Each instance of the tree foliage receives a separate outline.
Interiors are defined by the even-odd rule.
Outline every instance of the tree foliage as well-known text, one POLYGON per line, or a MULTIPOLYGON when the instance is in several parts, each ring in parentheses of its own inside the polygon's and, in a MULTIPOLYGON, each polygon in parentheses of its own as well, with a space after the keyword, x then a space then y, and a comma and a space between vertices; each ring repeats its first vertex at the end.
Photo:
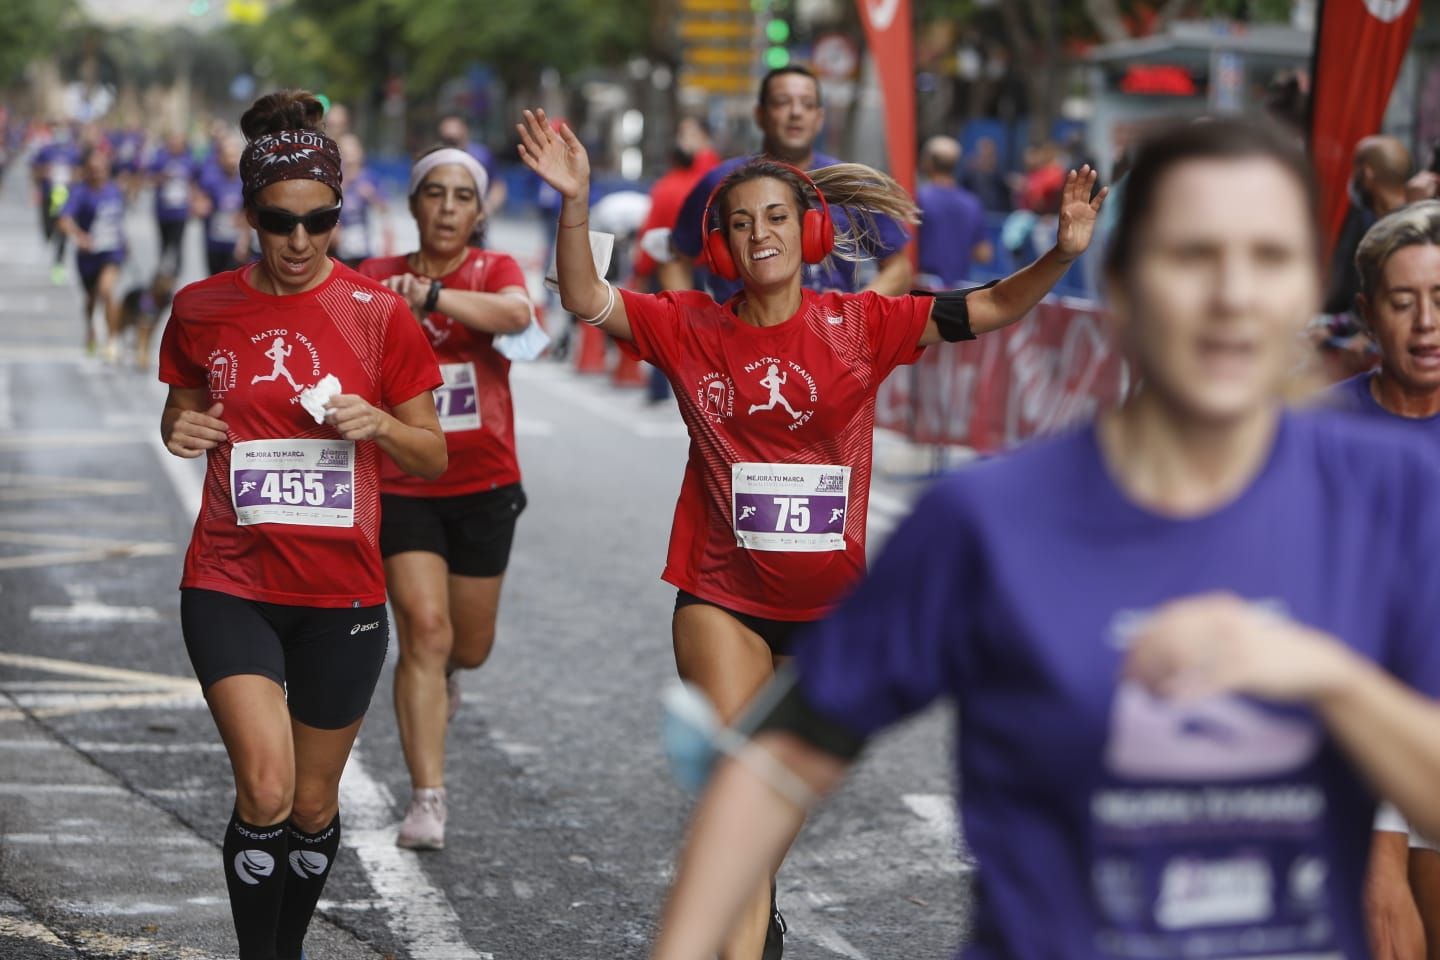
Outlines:
POLYGON ((78 16, 76 0, 6 0, 4 14, 0 19, 0 87, 11 86, 23 77, 25 70, 33 60, 55 53, 78 16))
POLYGON ((486 64, 512 86, 532 83, 544 67, 554 67, 566 75, 597 65, 615 64, 651 50, 650 23, 654 0, 488 0, 482 5, 469 0, 298 0, 275 9, 263 24, 231 28, 259 68, 277 82, 322 88, 336 96, 357 99, 371 95, 393 73, 402 75, 409 92, 432 91, 476 62, 486 64))

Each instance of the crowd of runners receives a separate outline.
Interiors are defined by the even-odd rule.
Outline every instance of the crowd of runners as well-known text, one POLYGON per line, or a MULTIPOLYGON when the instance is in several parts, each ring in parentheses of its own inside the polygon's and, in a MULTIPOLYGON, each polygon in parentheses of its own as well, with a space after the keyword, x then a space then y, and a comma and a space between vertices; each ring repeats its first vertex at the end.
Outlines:
MULTIPOLYGON (((1294 382, 1324 290, 1310 165, 1284 133, 1240 120, 1214 119, 1161 130, 1135 150, 1103 258, 1110 323, 1139 387, 1095 422, 938 480, 866 573, 866 532, 877 390, 895 368, 1022 320, 1090 246, 1108 195, 1088 165, 1065 176, 1050 248, 1017 273, 978 287, 914 291, 906 243, 923 210, 885 173, 817 152, 825 112, 814 75, 788 66, 763 78, 754 110, 761 152, 694 170, 666 203, 670 242, 652 251, 656 292, 624 288, 598 274, 591 247, 590 156, 569 125, 528 109, 516 127, 519 161, 555 195, 555 259, 561 305, 668 380, 690 439, 662 578, 677 590, 670 629, 675 668, 743 738, 700 801, 653 950, 663 960, 778 960, 786 931, 773 879, 813 800, 834 786, 873 734, 944 697, 958 705, 955 768, 962 831, 979 870, 967 956, 990 958, 1421 957, 1440 954, 1440 862, 1426 836, 1440 836, 1440 585, 1427 558, 1440 513, 1427 496, 1440 468, 1440 202, 1415 203, 1378 219, 1358 243, 1356 316, 1375 344, 1379 366, 1293 407, 1294 382)), ((232 765, 236 798, 222 859, 242 960, 294 960, 340 847, 339 779, 383 668, 393 614, 398 647, 393 706, 413 790, 394 842, 411 850, 443 850, 449 815, 444 734, 461 701, 457 672, 482 666, 495 643, 502 583, 526 501, 516 447, 510 361, 534 355, 538 311, 516 259, 483 243, 484 223, 505 197, 492 161, 454 121, 413 162, 404 194, 416 248, 395 251, 384 192, 365 171, 361 143, 309 93, 283 90, 263 97, 201 153, 173 134, 158 142, 60 129, 31 159, 41 225, 64 283, 73 242, 88 349, 114 361, 131 326, 139 363, 161 318, 162 437, 172 455, 206 460, 204 499, 181 576, 183 639, 232 765), (154 272, 124 291, 126 206, 151 191, 159 245, 154 272), (180 287, 183 230, 203 219, 209 278, 180 287)))

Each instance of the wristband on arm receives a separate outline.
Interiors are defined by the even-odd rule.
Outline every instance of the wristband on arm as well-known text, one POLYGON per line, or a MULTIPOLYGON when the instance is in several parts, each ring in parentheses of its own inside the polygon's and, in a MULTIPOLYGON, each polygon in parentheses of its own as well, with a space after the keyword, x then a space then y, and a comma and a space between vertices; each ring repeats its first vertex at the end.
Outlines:
POLYGON ((977 339, 971 328, 966 299, 970 293, 992 287, 1000 281, 996 279, 977 287, 944 291, 916 290, 909 291, 912 296, 932 297, 934 301, 931 310, 931 316, 943 340, 947 342, 957 342, 977 339))
POLYGON ((423 305, 423 312, 428 313, 436 311, 439 295, 443 288, 443 283, 437 279, 432 279, 426 298, 423 305))

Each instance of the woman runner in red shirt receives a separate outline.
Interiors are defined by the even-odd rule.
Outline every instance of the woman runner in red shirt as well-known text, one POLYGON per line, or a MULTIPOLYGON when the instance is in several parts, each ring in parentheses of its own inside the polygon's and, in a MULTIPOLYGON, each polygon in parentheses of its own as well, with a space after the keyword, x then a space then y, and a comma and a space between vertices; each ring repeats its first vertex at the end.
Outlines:
POLYGON ((388 638, 383 571, 378 547, 380 454, 411 474, 432 479, 443 474, 448 458, 431 391, 442 382, 434 357, 404 300, 325 255, 342 201, 337 146, 321 131, 322 106, 309 93, 286 91, 260 98, 241 119, 247 143, 241 162, 246 215, 262 241, 259 262, 188 286, 176 296, 161 348, 160 378, 171 386, 160 426, 167 449, 178 457, 207 459, 202 506, 183 568, 181 612, 185 645, 232 763, 236 792, 235 809, 223 842, 225 871, 241 960, 295 960, 301 956, 304 935, 339 846, 338 783, 384 662, 388 638))
MULTIPOLYGON (((760 159, 736 169, 717 187, 705 215, 706 255, 713 271, 743 281, 743 290, 722 306, 697 290, 648 295, 616 290, 596 275, 587 240, 589 167, 586 150, 566 125, 555 131, 538 109, 519 124, 521 159, 564 198, 556 250, 564 307, 620 340, 623 348, 663 370, 673 385, 692 440, 663 578, 679 588, 672 629, 678 672, 705 692, 728 723, 771 676, 797 628, 826 614, 863 572, 876 391, 895 366, 916 361, 926 345, 969 338, 1019 320, 1047 293, 1088 245, 1105 190, 1091 200, 1096 175, 1086 167, 1067 176, 1056 245, 1033 264, 987 288, 929 296, 817 293, 802 288, 802 265, 855 249, 854 237, 835 238, 825 201, 828 195, 863 222, 875 212, 915 223, 916 205, 893 180, 861 164, 839 164, 806 174, 786 165, 760 159)), ((782 931, 769 889, 758 891, 725 945, 726 960, 779 957, 782 931)))
POLYGON ((412 849, 443 849, 446 814, 444 767, 446 726, 461 696, 454 671, 481 666, 493 647, 500 593, 517 519, 525 504, 515 447, 513 406, 508 378, 510 361, 493 347, 495 336, 520 332, 532 322, 533 312, 520 266, 508 255, 470 247, 467 242, 483 219, 488 178, 483 167, 463 150, 441 147, 422 155, 411 170, 409 205, 419 227, 420 249, 407 255, 365 260, 358 270, 404 296, 430 341, 445 381, 435 395, 451 463, 440 479, 426 483, 406 474, 387 459, 382 464, 382 517, 380 543, 399 640, 394 696, 399 732, 412 783, 412 799, 397 834, 397 845, 412 849))

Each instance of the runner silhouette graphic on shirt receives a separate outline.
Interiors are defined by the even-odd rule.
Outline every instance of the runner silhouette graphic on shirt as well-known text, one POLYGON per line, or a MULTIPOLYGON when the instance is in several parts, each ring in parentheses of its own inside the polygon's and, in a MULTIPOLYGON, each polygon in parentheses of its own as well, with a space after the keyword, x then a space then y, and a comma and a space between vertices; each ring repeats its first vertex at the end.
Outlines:
POLYGON ((844 508, 832 508, 829 522, 833 523, 842 518, 844 514, 844 508))
POLYGON ((283 375, 296 392, 302 389, 285 366, 285 361, 293 351, 293 347, 287 347, 284 343, 283 338, 276 337, 270 350, 265 351, 264 356, 273 360, 274 367, 270 375, 255 375, 251 380, 252 385, 261 382, 273 382, 283 375))
POLYGON ((780 372, 777 364, 769 364, 766 375, 759 381, 760 385, 770 390, 770 398, 768 404, 754 404, 749 407, 749 414, 753 414, 758 411, 774 409, 778 405, 783 406, 793 419, 800 419, 802 414, 795 411, 784 397, 781 388, 787 382, 788 374, 780 372))

